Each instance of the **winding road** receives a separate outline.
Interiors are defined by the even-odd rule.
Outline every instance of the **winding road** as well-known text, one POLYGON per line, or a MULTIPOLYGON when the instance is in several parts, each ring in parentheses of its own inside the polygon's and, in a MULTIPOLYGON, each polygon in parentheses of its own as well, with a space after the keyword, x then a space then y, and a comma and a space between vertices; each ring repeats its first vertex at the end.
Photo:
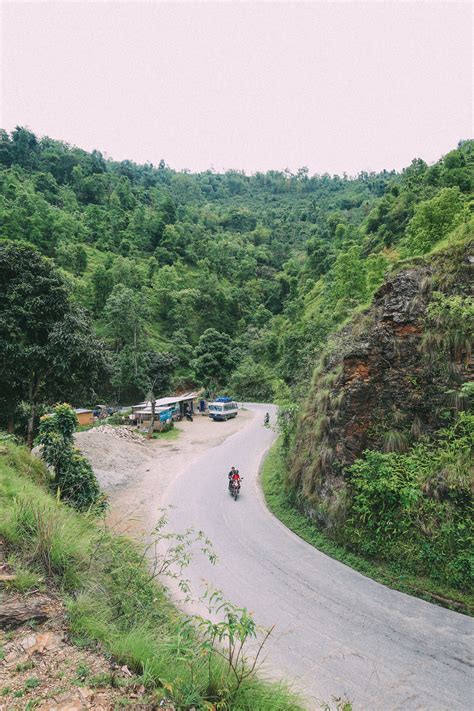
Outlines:
MULTIPOLYGON (((235 603, 252 610, 258 623, 267 626, 276 625, 267 648, 265 666, 273 675, 290 680, 305 697, 309 709, 320 709, 322 701, 330 702, 333 695, 351 700, 355 711, 365 710, 374 711, 423 709, 427 711, 471 711, 474 707, 471 661, 473 624, 470 618, 387 588, 321 553, 289 531, 266 509, 258 479, 259 466, 275 435, 263 425, 264 412, 270 411, 273 420, 275 410, 269 406, 247 405, 256 415, 241 430, 201 456, 171 484, 166 493, 165 502, 174 506, 170 516, 170 528, 177 531, 189 526, 202 529, 211 540, 218 555, 218 563, 213 567, 200 556, 195 556, 186 574, 198 590, 203 578, 235 603), (226 473, 232 464, 239 468, 244 478, 241 496, 236 503, 226 492, 226 473), (190 495, 190 480, 199 482, 190 495)), ((226 423, 213 423, 215 427, 226 427, 226 423)))

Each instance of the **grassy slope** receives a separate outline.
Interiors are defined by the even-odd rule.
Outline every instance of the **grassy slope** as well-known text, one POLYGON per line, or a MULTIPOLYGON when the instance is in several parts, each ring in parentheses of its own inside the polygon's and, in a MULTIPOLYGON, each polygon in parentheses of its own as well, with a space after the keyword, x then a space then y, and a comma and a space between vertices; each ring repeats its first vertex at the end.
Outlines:
POLYGON ((457 590, 439 585, 424 577, 419 577, 405 573, 395 566, 383 561, 368 560, 340 546, 322 534, 308 518, 290 505, 285 494, 285 466, 278 443, 273 446, 262 467, 261 481, 267 505, 274 515, 291 530, 304 540, 331 557, 357 570, 367 576, 389 587, 474 616, 474 596, 457 590))
POLYGON ((43 486, 47 475, 41 463, 37 461, 23 448, 3 442, 0 446, 0 535, 5 541, 14 566, 22 571, 22 593, 30 586, 37 587, 42 580, 47 587, 57 590, 68 606, 71 636, 79 643, 95 645, 141 676, 146 688, 165 690, 178 709, 230 709, 237 711, 295 711, 302 708, 297 698, 280 685, 266 683, 251 675, 236 691, 235 678, 222 658, 215 653, 209 654, 194 633, 169 602, 164 592, 151 578, 145 556, 128 540, 112 534, 99 522, 85 515, 78 514, 52 497, 43 486))

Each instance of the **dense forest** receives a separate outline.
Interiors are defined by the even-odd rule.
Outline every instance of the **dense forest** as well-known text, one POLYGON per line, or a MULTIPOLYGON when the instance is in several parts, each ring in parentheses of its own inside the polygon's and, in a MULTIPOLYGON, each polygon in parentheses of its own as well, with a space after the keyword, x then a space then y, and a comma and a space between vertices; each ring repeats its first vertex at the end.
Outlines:
MULTIPOLYGON (((402 575, 403 589, 431 591, 468 609, 465 596, 471 582, 470 555, 472 416, 472 269, 474 141, 463 141, 431 167, 418 158, 400 173, 361 174, 355 177, 269 171, 265 174, 176 172, 161 161, 158 166, 113 161, 20 128, 0 135, 0 426, 32 443, 42 414, 60 400, 84 407, 102 401, 122 404, 175 389, 201 388, 242 398, 278 403, 280 444, 267 485, 270 505, 291 527, 299 514, 343 548, 391 566, 390 583, 402 575), (406 573, 417 578, 410 588, 406 573)), ((51 461, 56 462, 58 435, 43 426, 39 438, 51 448, 51 461)), ((79 476, 93 476, 82 457, 68 468, 79 476)))
POLYGON ((330 333, 369 301, 387 273, 400 258, 425 254, 456 228, 468 230, 474 144, 466 140, 431 167, 417 158, 404 171, 350 176, 310 175, 305 167, 296 173, 271 171, 250 176, 232 170, 224 174, 175 172, 162 161, 157 166, 107 160, 97 151, 89 153, 19 127, 10 134, 0 133, 0 231, 3 254, 0 266, 4 283, 15 283, 15 289, 2 296, 2 425, 24 430, 33 405, 35 417, 62 394, 81 406, 100 399, 125 404, 147 394, 158 358, 166 387, 202 386, 212 391, 227 391, 242 399, 299 399, 305 395, 315 361, 330 333), (53 305, 45 284, 56 291, 53 305), (11 338, 26 326, 23 338, 11 338))

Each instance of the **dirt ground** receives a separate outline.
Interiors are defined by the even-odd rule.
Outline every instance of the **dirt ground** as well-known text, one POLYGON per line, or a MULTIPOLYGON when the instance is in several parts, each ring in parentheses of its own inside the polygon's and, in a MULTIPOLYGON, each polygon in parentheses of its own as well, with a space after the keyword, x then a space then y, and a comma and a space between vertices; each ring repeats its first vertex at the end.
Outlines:
POLYGON ((119 666, 98 652, 74 645, 69 639, 65 612, 61 603, 51 595, 36 594, 27 598, 18 597, 19 604, 32 603, 41 604, 48 614, 47 622, 39 626, 26 624, 15 630, 0 633, 0 711, 28 711, 33 708, 39 711, 81 711, 88 708, 97 711, 113 711, 124 707, 149 711, 160 708, 174 709, 156 694, 153 699, 145 691, 140 678, 135 677, 126 666, 119 666))
POLYGON ((97 711, 117 711, 125 707, 139 711, 176 711, 174 707, 159 690, 146 691, 141 678, 135 675, 125 666, 118 665, 107 655, 101 654, 100 649, 93 649, 73 641, 70 636, 67 612, 57 593, 51 589, 46 592, 32 590, 22 595, 10 589, 11 581, 16 576, 7 563, 4 541, 0 538, 0 711, 82 711, 86 709, 97 711))
POLYGON ((108 523, 122 532, 137 533, 147 533, 153 528, 159 517, 159 509, 165 492, 170 483, 204 451, 220 444, 228 437, 241 429, 254 415, 248 410, 240 410, 237 417, 226 422, 215 422, 204 416, 197 415, 192 423, 185 421, 176 423, 175 427, 179 434, 175 439, 160 439, 148 441, 135 431, 122 427, 101 426, 75 434, 76 445, 90 461, 102 487, 109 497, 110 509, 108 523))

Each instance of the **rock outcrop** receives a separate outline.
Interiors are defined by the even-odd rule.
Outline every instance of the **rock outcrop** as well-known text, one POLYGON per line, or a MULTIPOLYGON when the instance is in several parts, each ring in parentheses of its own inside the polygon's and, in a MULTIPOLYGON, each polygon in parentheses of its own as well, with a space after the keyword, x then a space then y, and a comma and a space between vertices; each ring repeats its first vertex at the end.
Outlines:
POLYGON ((358 316, 334 337, 315 374, 312 387, 297 429, 295 445, 290 456, 290 483, 297 493, 299 502, 307 512, 322 519, 322 524, 329 525, 333 511, 340 503, 348 467, 367 449, 397 449, 401 451, 423 434, 430 435, 443 425, 443 413, 449 405, 447 393, 472 376, 472 370, 464 358, 456 363, 440 357, 433 359, 427 351, 427 310, 434 292, 441 291, 445 294, 467 296, 472 282, 472 265, 469 258, 470 250, 465 245, 425 261, 421 260, 392 274, 377 292, 370 308, 358 316))

